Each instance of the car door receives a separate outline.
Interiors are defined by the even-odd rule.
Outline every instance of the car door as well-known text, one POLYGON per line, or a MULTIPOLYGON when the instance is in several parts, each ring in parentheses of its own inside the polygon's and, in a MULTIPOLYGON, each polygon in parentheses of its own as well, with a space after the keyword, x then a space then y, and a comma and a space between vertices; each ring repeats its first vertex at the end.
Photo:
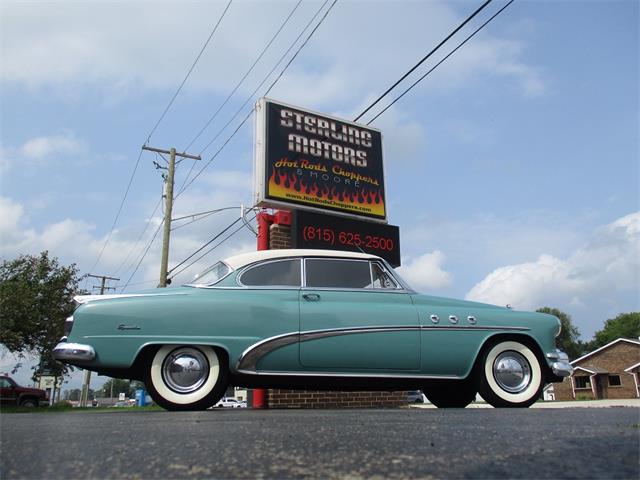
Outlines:
POLYGON ((305 283, 300 292, 300 362, 303 367, 314 370, 335 372, 360 371, 417 370, 420 365, 420 331, 418 315, 410 297, 394 280, 382 263, 356 259, 306 258, 304 267, 305 283))
POLYGON ((15 386, 13 382, 7 378, 0 378, 0 405, 17 405, 17 396, 15 386))

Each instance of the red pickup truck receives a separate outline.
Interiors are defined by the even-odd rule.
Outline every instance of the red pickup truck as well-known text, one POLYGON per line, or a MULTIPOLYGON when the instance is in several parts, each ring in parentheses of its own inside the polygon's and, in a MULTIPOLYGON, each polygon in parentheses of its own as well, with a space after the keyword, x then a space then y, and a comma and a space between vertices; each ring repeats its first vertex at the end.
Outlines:
POLYGON ((49 401, 47 391, 35 388, 23 387, 19 385, 11 378, 2 374, 0 377, 0 404, 3 406, 12 406, 35 407, 42 405, 47 405, 49 401))

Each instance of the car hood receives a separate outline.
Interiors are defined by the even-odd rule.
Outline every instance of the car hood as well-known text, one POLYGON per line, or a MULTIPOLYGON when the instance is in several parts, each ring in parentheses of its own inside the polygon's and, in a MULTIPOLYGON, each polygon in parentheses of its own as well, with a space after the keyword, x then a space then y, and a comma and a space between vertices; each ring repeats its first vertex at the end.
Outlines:
POLYGON ((178 287, 174 288, 161 288, 151 289, 127 293, 115 294, 93 295, 76 295, 73 300, 79 304, 83 304, 96 301, 104 301, 116 299, 138 297, 166 296, 183 295, 194 292, 192 287, 178 287))

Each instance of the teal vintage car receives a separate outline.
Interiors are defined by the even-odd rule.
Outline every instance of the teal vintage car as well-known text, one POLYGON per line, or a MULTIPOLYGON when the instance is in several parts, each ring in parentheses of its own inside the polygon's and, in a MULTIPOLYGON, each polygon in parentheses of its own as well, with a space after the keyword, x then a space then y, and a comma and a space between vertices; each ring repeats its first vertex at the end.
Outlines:
POLYGON ((538 399, 545 383, 558 382, 573 371, 566 354, 555 348, 555 338, 561 330, 557 317, 479 303, 437 297, 416 293, 383 259, 369 254, 322 250, 269 250, 234 256, 217 263, 186 286, 128 294, 76 297, 79 306, 68 320, 66 335, 54 349, 55 359, 109 376, 143 380, 156 403, 169 410, 203 410, 217 403, 228 387, 354 390, 422 390, 437 407, 465 407, 479 394, 494 407, 528 407, 538 399))

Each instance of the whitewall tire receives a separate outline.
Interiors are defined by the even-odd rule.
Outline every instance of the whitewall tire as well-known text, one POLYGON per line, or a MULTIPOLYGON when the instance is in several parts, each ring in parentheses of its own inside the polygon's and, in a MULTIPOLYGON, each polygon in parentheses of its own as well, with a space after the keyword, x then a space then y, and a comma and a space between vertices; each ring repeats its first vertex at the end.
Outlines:
POLYGON ((516 341, 501 341, 489 347, 482 355, 478 366, 477 381, 478 390, 483 399, 495 407, 528 407, 537 401, 544 385, 542 367, 536 354, 528 346, 516 341))
POLYGON ((227 387, 227 374, 228 368, 225 356, 219 354, 211 346, 173 345, 163 345, 155 352, 148 367, 146 382, 146 386, 155 402, 162 407, 169 410, 198 410, 205 409, 214 404, 222 397, 227 387))

